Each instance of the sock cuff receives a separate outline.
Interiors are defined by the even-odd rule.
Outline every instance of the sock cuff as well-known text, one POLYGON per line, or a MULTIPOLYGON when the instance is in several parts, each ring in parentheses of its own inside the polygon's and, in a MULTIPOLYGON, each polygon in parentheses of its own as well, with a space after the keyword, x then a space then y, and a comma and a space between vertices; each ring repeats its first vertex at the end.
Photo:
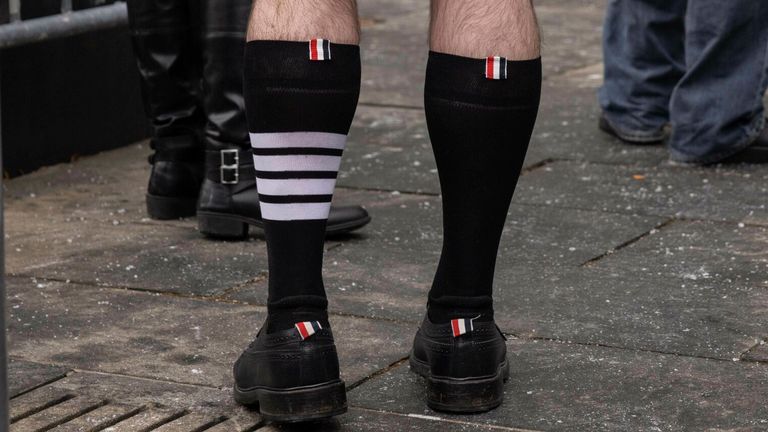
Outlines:
POLYGON ((322 296, 310 295, 293 295, 295 296, 283 297, 278 300, 269 302, 268 307, 270 314, 275 313, 280 313, 281 311, 294 312, 299 310, 306 311, 312 310, 317 311, 324 311, 327 309, 328 303, 327 299, 322 296))
POLYGON ((246 43, 245 50, 245 80, 274 80, 278 83, 296 80, 304 81, 309 87, 318 86, 322 88, 359 88, 360 75, 361 71, 360 50, 358 45, 338 44, 326 40, 325 49, 321 47, 321 51, 325 50, 325 58, 312 60, 313 52, 317 52, 317 47, 312 48, 312 41, 291 41, 255 40, 246 43))
POLYGON ((491 296, 444 296, 434 297, 430 295, 428 302, 428 308, 427 312, 430 320, 435 323, 444 323, 457 318, 475 318, 479 321, 493 321, 494 317, 493 304, 493 300, 491 296))
POLYGON ((355 45, 335 44, 331 42, 327 45, 330 58, 325 60, 310 60, 310 42, 274 41, 249 41, 245 47, 244 91, 249 133, 320 132, 346 135, 351 125, 360 91, 360 56, 359 47, 355 45))
POLYGON ((425 90, 425 97, 435 97, 487 105, 526 107, 538 107, 541 90, 542 72, 541 58, 514 61, 501 58, 478 59, 430 51, 426 73, 425 90))
POLYGON ((483 308, 491 308, 493 305, 493 298, 490 296, 458 296, 442 295, 438 297, 429 296, 429 303, 430 307, 435 306, 439 307, 460 308, 464 307, 468 309, 483 308))
MULTIPOLYGON (((281 304, 281 308, 274 309, 271 303, 268 312, 268 318, 266 323, 267 333, 293 328, 297 322, 318 321, 323 328, 330 328, 326 307, 318 307, 324 298, 317 296, 305 295, 303 296, 297 296, 287 297, 277 302, 281 304)), ((327 307, 327 300, 325 304, 327 307)))

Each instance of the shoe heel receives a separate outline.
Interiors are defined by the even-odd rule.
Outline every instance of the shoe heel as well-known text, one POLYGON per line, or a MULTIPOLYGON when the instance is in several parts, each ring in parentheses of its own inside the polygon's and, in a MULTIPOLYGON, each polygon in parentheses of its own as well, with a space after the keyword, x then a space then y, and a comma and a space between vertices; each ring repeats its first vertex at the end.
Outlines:
POLYGON ((502 403, 504 394, 504 383, 507 369, 501 368, 495 377, 472 379, 446 379, 427 377, 427 405, 434 410, 439 411, 461 413, 473 413, 489 411, 497 407, 502 403))
POLYGON ((146 199, 147 212, 151 219, 164 220, 176 219, 195 216, 196 210, 196 198, 190 198, 166 197, 147 194, 146 199))
POLYGON ((347 411, 347 403, 345 386, 343 381, 338 381, 316 386, 303 387, 287 390, 261 390, 258 397, 260 414, 266 420, 278 422, 295 422, 312 420, 330 417, 342 414, 347 411))
POLYGON ((198 222, 198 230, 206 236, 229 239, 241 239, 247 237, 249 228, 248 224, 231 218, 208 214, 201 214, 199 211, 197 216, 198 222))

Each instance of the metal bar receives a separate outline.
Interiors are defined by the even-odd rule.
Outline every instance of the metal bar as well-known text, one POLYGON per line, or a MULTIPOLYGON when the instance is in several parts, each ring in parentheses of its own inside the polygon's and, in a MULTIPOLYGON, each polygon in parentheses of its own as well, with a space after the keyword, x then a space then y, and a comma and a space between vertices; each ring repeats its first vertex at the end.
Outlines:
MULTIPOLYGON (((0 430, 7 431, 9 426, 8 420, 9 392, 7 374, 6 321, 5 318, 5 298, 6 294, 4 277, 5 273, 4 262, 4 229, 3 206, 3 188, 0 186, 0 325, 3 329, 0 333, 0 430)), ((2 167, 2 133, 0 133, 0 167, 2 167)), ((0 124, 1 122, 1 111, 0 113, 0 124)), ((0 125, 0 131, 2 130, 0 125)))
POLYGON ((16 22, 21 20, 20 0, 9 0, 9 12, 10 22, 16 22))
POLYGON ((125 3, 119 2, 110 5, 97 7, 64 14, 26 20, 0 26, 0 49, 13 47, 76 35, 92 31, 112 28, 127 24, 127 11, 125 3))
POLYGON ((61 13, 68 13, 72 11, 72 0, 61 0, 61 13))

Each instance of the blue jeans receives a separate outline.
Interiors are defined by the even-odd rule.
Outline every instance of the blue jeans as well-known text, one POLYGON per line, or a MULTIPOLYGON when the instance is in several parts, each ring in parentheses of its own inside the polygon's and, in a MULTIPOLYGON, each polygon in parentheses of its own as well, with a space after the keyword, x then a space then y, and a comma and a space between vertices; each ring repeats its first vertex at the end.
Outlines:
POLYGON ((750 144, 764 128, 763 96, 768 86, 768 0, 610 0, 604 28, 604 50, 605 82, 599 93, 599 101, 607 120, 621 133, 641 137, 659 136, 667 123, 672 125, 669 147, 672 159, 683 162, 713 163, 732 155, 750 144))

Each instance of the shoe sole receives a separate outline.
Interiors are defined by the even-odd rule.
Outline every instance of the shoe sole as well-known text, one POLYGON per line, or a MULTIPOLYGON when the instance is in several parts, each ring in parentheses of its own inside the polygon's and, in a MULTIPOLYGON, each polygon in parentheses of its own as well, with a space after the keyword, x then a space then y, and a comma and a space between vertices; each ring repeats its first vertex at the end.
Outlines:
POLYGON ((412 355, 409 362, 411 371, 427 379, 427 404, 432 410, 455 413, 476 413, 489 411, 502 404, 504 392, 503 385, 509 378, 509 365, 507 360, 500 364, 494 376, 461 378, 440 377, 432 376, 429 365, 416 359, 412 355))
POLYGON ((598 120, 598 128, 602 131, 618 139, 627 144, 641 146, 648 146, 658 144, 664 141, 664 136, 657 137, 631 138, 618 133, 603 116, 598 120))
POLYGON ((241 391, 235 384, 234 391, 234 399, 240 404, 257 407, 261 416, 268 421, 287 423, 310 421, 336 416, 345 413, 347 409, 346 391, 344 381, 336 380, 322 384, 284 389, 256 388, 241 391))
MULTIPOLYGON (((248 236, 250 225, 263 229, 264 225, 264 221, 237 215, 205 211, 198 211, 197 215, 199 231, 207 236, 226 239, 242 239, 248 236)), ((361 219, 327 226, 326 235, 331 236, 350 232, 360 228, 368 224, 371 220, 371 216, 367 216, 361 219)))
POLYGON ((196 198, 172 197, 168 197, 146 194, 146 200, 147 212, 151 219, 164 220, 176 219, 195 216, 197 200, 196 198))

